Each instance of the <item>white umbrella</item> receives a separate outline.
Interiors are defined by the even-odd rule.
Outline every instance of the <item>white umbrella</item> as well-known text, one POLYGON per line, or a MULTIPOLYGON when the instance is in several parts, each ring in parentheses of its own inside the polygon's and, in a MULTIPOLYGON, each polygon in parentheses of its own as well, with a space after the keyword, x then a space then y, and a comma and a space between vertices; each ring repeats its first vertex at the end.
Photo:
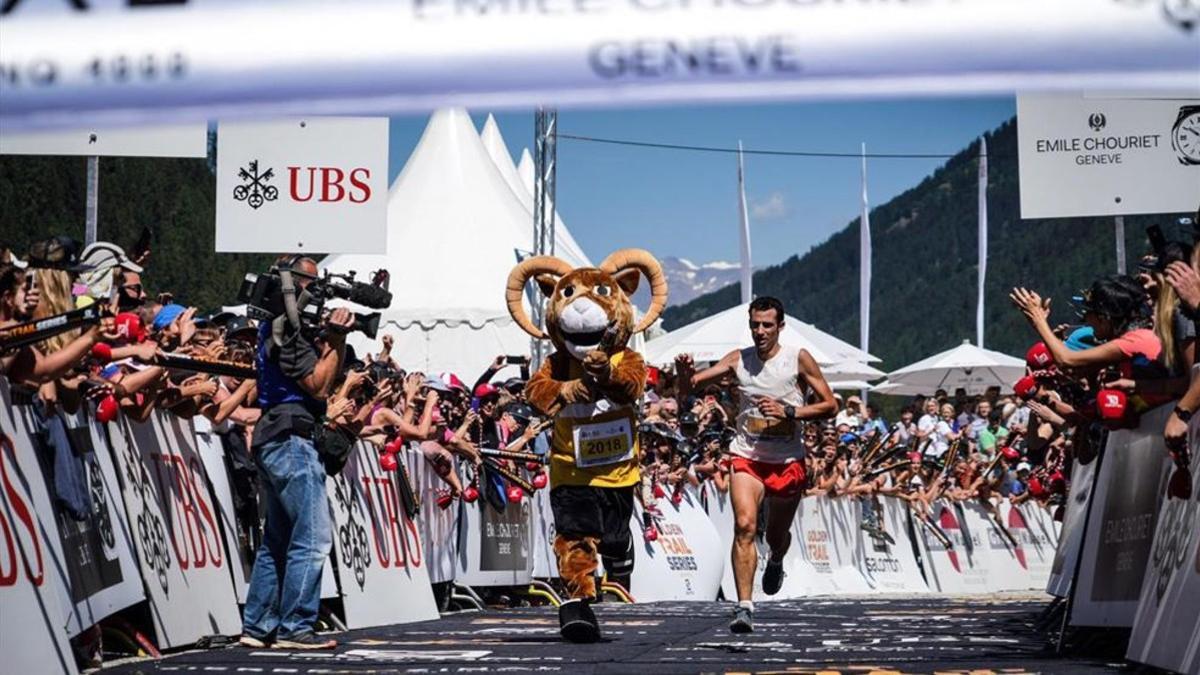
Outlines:
MULTIPOLYGON (((662 365, 672 363, 678 354, 690 353, 696 362, 715 361, 720 359, 731 351, 748 347, 753 345, 749 327, 748 304, 741 304, 670 332, 665 335, 646 342, 644 353, 647 364, 662 365)), ((831 364, 837 362, 837 358, 829 354, 812 339, 814 328, 802 332, 801 328, 808 325, 787 315, 780 336, 780 344, 805 348, 819 364, 831 364)), ((838 340, 830 336, 826 336, 831 340, 838 340)))
POLYGON ((885 377, 886 373, 866 363, 859 361, 848 360, 826 365, 822 364, 821 369, 824 376, 828 381, 875 380, 885 377))
POLYGON ((933 393, 924 389, 907 385, 884 381, 871 387, 871 393, 886 395, 897 395, 908 396, 933 393))
POLYGON ((1025 360, 978 347, 965 340, 960 346, 932 356, 890 373, 888 377, 890 383, 930 394, 940 388, 950 392, 963 388, 970 394, 980 394, 993 385, 1007 390, 1025 374, 1025 360))
POLYGON ((829 380, 828 383, 831 389, 835 391, 852 391, 873 390, 871 384, 862 380, 829 380))

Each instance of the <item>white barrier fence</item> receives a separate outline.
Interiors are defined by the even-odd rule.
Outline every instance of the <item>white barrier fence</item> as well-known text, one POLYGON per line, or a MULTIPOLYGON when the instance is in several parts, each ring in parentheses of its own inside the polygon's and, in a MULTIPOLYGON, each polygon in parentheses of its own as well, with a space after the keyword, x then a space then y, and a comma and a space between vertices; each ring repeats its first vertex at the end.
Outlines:
MULTIPOLYGON (((20 670, 46 670, 46 654, 54 654, 61 672, 75 672, 67 639, 107 615, 146 600, 158 645, 166 648, 190 644, 207 635, 240 633, 239 603, 244 601, 253 553, 247 542, 220 436, 205 422, 155 413, 148 422, 98 423, 85 414, 38 419, 31 402, 17 400, 1 382, 4 438, 0 480, 0 601, 5 605, 0 631, 29 647, 33 662, 13 665, 20 670), (80 521, 68 515, 75 483, 91 498, 80 521)), ((359 442, 340 475, 326 482, 334 530, 331 563, 326 568, 322 597, 340 598, 347 626, 361 627, 437 618, 431 583, 454 581, 471 585, 524 586, 531 579, 557 575, 552 545, 554 534, 547 489, 497 512, 485 502, 438 504, 447 487, 415 446, 400 454, 413 494, 408 498, 402 472, 381 472, 376 448, 359 442)), ((972 505, 937 502, 934 518, 956 543, 950 551, 939 545, 900 499, 804 498, 791 527, 793 544, 784 562, 788 577, 778 598, 881 592, 962 592, 1036 588, 1048 583, 1058 535, 1049 513, 1039 506, 1001 503, 993 513, 972 505), (887 535, 876 535, 863 528, 865 507, 887 535)), ((681 500, 659 499, 652 514, 659 538, 646 542, 640 503, 631 519, 636 564, 630 591, 640 601, 735 598, 728 560, 734 527, 728 496, 707 485, 682 492, 681 500)))

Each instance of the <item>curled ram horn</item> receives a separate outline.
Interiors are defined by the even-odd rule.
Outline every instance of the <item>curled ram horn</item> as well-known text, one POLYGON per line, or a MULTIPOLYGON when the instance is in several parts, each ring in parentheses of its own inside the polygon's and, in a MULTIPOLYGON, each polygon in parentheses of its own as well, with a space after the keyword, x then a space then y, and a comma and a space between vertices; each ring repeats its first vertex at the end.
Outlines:
POLYGON ((634 329, 634 333, 643 331, 652 325, 665 307, 668 296, 668 286, 666 277, 659 262, 649 252, 642 249, 629 248, 616 251, 611 254, 599 265, 599 269, 609 274, 615 275, 626 269, 636 269, 647 277, 651 288, 651 303, 642 319, 634 329))
POLYGON ((506 301, 510 315, 523 330, 535 338, 542 339, 548 338, 546 333, 533 324, 522 305, 522 297, 527 280, 543 274, 549 274, 561 278, 573 270, 570 264, 554 256, 535 256, 522 261, 510 273, 506 286, 506 301))

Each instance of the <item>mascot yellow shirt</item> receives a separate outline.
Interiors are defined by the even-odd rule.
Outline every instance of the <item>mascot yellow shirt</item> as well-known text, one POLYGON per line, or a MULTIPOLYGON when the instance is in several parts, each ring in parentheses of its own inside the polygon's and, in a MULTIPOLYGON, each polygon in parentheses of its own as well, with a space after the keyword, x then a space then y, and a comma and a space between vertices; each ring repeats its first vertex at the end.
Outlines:
MULTIPOLYGON (((555 418, 551 442, 550 480, 552 485, 575 485, 616 488, 634 485, 640 481, 639 463, 640 449, 638 444, 636 411, 633 405, 616 403, 606 397, 593 402, 565 405, 555 418)), ((569 378, 581 377, 583 373, 581 363, 571 359, 569 378)), ((625 353, 619 352, 609 359, 614 369, 624 360, 625 353)))

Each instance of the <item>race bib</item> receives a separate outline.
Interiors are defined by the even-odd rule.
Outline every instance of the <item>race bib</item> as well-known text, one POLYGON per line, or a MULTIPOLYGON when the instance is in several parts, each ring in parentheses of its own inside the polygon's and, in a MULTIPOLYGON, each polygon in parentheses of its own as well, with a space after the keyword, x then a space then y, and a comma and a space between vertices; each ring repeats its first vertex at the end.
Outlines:
POLYGON ((627 461, 633 457, 633 440, 632 427, 628 417, 604 422, 577 425, 573 431, 576 465, 581 468, 608 465, 627 461))
POLYGON ((750 414, 745 414, 742 419, 742 430, 747 437, 752 440, 775 441, 792 441, 795 437, 796 421, 785 418, 773 418, 750 414))

